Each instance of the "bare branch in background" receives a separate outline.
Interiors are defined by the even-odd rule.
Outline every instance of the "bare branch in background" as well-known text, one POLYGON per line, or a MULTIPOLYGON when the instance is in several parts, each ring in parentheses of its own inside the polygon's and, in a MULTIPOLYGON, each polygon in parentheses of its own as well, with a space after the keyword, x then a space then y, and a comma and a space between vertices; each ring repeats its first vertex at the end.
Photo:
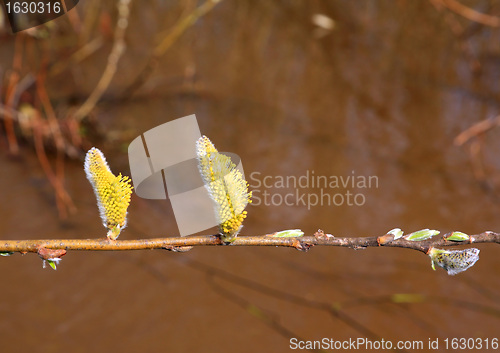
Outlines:
POLYGON ((483 150, 484 140, 486 133, 500 126, 500 114, 499 116, 481 121, 473 125, 458 135, 454 140, 454 144, 458 146, 463 146, 467 144, 470 159, 475 178, 482 183, 486 182, 487 176, 483 154, 483 150))
POLYGON ((222 0, 208 0, 192 12, 175 24, 173 28, 163 35, 164 37, 161 42, 157 45, 153 51, 153 54, 145 68, 140 72, 134 81, 125 91, 124 96, 128 97, 135 93, 147 80, 158 65, 160 59, 165 53, 180 37, 185 31, 195 24, 198 19, 205 15, 217 5, 222 0))
POLYGON ((489 131, 494 128, 500 126, 500 115, 491 119, 487 119, 479 122, 470 127, 461 133, 456 137, 454 141, 455 145, 461 146, 473 138, 478 137, 489 131))
POLYGON ((484 14, 466 6, 455 0, 432 0, 439 3, 447 8, 452 11, 463 17, 475 22, 488 26, 495 27, 500 27, 500 17, 486 14, 484 14))
POLYGON ((124 38, 126 29, 127 29, 129 22, 128 20, 130 12, 130 4, 131 0, 120 0, 118 4, 118 17, 114 37, 114 43, 104 71, 97 85, 94 90, 87 99, 74 114, 73 117, 75 120, 79 121, 89 114, 104 93, 108 87, 117 70, 118 62, 125 51, 126 46, 124 38))
POLYGON ((20 80, 20 75, 22 70, 23 50, 24 35, 17 35, 15 41, 15 45, 13 63, 12 67, 13 69, 9 76, 5 97, 6 105, 7 109, 4 120, 4 124, 10 153, 17 155, 19 152, 19 147, 14 129, 13 119, 9 112, 13 109, 16 103, 17 91, 18 93, 17 87, 20 80))

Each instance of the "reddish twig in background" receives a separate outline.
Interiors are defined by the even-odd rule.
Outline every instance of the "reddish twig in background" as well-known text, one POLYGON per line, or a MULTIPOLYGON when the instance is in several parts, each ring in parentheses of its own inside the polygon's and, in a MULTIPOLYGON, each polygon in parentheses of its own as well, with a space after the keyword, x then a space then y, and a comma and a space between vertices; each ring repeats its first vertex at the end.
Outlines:
POLYGON ((500 114, 499 116, 481 121, 473 125, 458 135, 454 140, 454 145, 461 146, 473 138, 475 138, 483 134, 496 127, 500 126, 500 114))
POLYGON ((481 64, 477 57, 475 52, 467 39, 464 35, 466 32, 463 25, 460 22, 453 14, 448 11, 444 11, 448 8, 444 5, 442 0, 429 0, 432 5, 440 12, 443 13, 444 19, 450 28, 451 32, 455 35, 460 47, 468 61, 471 71, 477 73, 481 68, 481 64))
POLYGON ((480 181, 484 182, 486 179, 486 174, 481 156, 482 142, 479 138, 472 141, 469 146, 468 150, 475 178, 480 181))
POLYGON ((76 10, 74 11, 68 11, 65 1, 66 0, 61 0, 62 7, 68 18, 70 23, 72 26, 75 33, 79 33, 81 31, 82 25, 79 14, 76 10))
POLYGON ((46 72, 44 69, 41 69, 37 77, 37 93, 46 115, 50 134, 56 146, 57 150, 63 151, 65 148, 65 143, 62 135, 57 117, 55 113, 49 97, 45 88, 45 84, 46 72))
MULTIPOLYGON (((56 194, 56 202, 60 217, 67 218, 67 211, 71 212, 75 212, 76 208, 64 187, 64 158, 67 147, 62 133, 60 128, 60 124, 52 105, 46 90, 45 85, 47 73, 48 59, 46 54, 42 60, 41 68, 38 74, 36 87, 37 89, 37 95, 41 103, 47 119, 49 136, 54 142, 57 153, 55 168, 55 173, 51 168, 46 157, 43 141, 39 133, 33 136, 38 136, 37 141, 37 155, 50 182, 56 194)), ((41 119, 37 111, 36 115, 38 123, 41 119)), ((44 53, 50 52, 45 49, 44 53)))
POLYGON ((20 34, 21 35, 16 36, 13 63, 12 68, 13 70, 9 76, 5 100, 7 109, 4 120, 4 124, 9 148, 10 152, 16 156, 19 152, 19 148, 14 129, 14 125, 12 116, 9 110, 14 108, 17 87, 20 77, 22 66, 24 36, 20 34))
POLYGON ((468 150, 475 178, 481 182, 485 182, 487 178, 484 162, 482 158, 482 147, 485 134, 495 128, 500 126, 500 114, 499 116, 481 121, 473 125, 458 135, 454 140, 454 144, 458 146, 462 146, 468 143, 468 150))
MULTIPOLYGON (((83 19, 83 26, 81 31, 79 34, 79 44, 87 43, 91 37, 91 33, 98 21, 100 14, 99 10, 103 6, 103 2, 99 0, 90 0, 85 2, 85 15, 83 19)), ((100 38, 102 41, 102 34, 100 38)))
POLYGON ((68 208, 70 212, 74 212, 76 209, 69 195, 66 191, 63 184, 63 179, 54 172, 47 158, 43 141, 43 135, 41 119, 38 111, 34 111, 34 119, 32 127, 33 129, 33 137, 36 153, 42 167, 42 168, 55 192, 57 209, 61 218, 66 218, 68 208))

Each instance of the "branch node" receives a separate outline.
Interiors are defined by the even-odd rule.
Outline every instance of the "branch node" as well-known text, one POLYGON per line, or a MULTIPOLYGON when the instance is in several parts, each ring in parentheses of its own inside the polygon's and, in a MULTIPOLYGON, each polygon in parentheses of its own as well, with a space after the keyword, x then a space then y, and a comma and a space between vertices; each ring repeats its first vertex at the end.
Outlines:
POLYGON ((54 258, 59 258, 65 255, 67 250, 63 249, 48 249, 42 246, 39 246, 37 252, 37 253, 41 259, 46 260, 54 258))
POLYGON ((185 252, 189 251, 194 247, 192 246, 166 246, 162 248, 169 251, 178 252, 185 252))
POLYGON ((292 246, 298 250, 301 251, 307 252, 310 248, 314 246, 314 244, 307 243, 299 240, 298 239, 294 239, 292 243, 292 246))
POLYGON ((378 237, 377 238, 377 242, 379 246, 382 246, 393 241, 394 241, 395 237, 394 234, 389 233, 378 237))
POLYGON ((319 229, 314 233, 314 236, 317 238, 324 238, 325 236, 325 234, 323 230, 319 229))
POLYGON ((320 229, 314 233, 314 237, 320 240, 327 240, 335 237, 331 234, 328 234, 324 233, 324 231, 320 229))

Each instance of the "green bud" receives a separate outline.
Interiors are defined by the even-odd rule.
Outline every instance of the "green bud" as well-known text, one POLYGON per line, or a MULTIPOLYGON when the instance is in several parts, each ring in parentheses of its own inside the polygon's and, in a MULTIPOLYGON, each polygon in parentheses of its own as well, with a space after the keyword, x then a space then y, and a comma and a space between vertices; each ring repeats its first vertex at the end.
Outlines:
POLYGON ((48 263, 50 267, 54 270, 56 270, 56 266, 55 262, 51 261, 52 260, 47 260, 48 263))
POLYGON ((302 237, 304 234, 304 232, 299 229, 290 229, 292 230, 287 230, 276 232, 268 236, 275 237, 302 237))
POLYGON ((414 241, 421 241, 429 239, 436 235, 440 233, 439 231, 435 230, 424 229, 412 233, 405 236, 406 241, 407 240, 414 241))
POLYGON ((56 265, 61 261, 61 258, 55 257, 56 258, 44 259, 43 260, 43 268, 46 268, 46 264, 48 263, 50 267, 54 270, 58 270, 57 269, 56 265))
POLYGON ((394 240, 396 240, 402 237, 404 232, 399 228, 395 228, 388 232, 387 234, 391 234, 394 235, 394 240))
POLYGON ((15 253, 13 252, 0 252, 0 256, 10 256, 15 253))
POLYGON ((458 231, 454 231, 456 232, 453 232, 448 236, 444 238, 445 240, 452 241, 460 242, 465 241, 467 241, 471 238, 466 234, 458 231))

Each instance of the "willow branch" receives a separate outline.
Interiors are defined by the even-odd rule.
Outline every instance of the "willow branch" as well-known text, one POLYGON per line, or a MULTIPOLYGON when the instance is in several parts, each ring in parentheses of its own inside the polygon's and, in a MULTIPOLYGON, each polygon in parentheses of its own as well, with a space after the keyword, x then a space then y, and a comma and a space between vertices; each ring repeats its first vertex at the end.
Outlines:
MULTIPOLYGON (((464 242, 457 242, 445 240, 446 235, 442 237, 438 236, 424 241, 410 241, 402 238, 383 244, 380 237, 335 237, 319 231, 312 236, 289 238, 272 237, 273 234, 258 236, 239 236, 228 246, 260 246, 291 247, 305 252, 314 246, 330 246, 345 247, 355 249, 363 249, 371 247, 397 247, 415 250, 426 253, 433 247, 446 247, 479 243, 500 243, 500 233, 488 231, 470 236, 469 240, 464 242)), ((195 246, 225 246, 219 235, 203 236, 172 237, 130 240, 88 239, 55 239, 33 240, 0 240, 0 252, 38 252, 40 248, 87 251, 106 251, 163 249, 177 251, 185 251, 195 246)))

